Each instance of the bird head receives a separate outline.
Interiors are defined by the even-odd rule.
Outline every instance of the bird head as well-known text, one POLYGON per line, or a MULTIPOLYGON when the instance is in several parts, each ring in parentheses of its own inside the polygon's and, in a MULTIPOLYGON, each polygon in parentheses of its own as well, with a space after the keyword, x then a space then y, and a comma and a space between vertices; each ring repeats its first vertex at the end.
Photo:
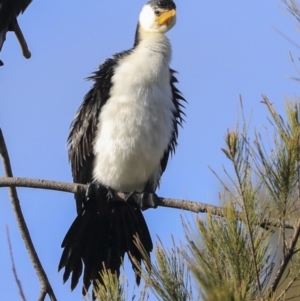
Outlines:
POLYGON ((171 0, 152 0, 145 4, 140 14, 139 20, 139 24, 141 28, 146 32, 153 33, 164 33, 171 29, 175 25, 176 21, 176 7, 175 3, 171 0))

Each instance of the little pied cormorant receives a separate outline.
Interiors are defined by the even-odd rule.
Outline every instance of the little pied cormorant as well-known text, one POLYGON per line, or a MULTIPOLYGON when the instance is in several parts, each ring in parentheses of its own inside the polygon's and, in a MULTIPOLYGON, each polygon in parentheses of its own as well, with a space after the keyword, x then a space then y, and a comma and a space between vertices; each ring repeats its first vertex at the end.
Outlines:
MULTIPOLYGON (((181 105, 184 99, 174 85, 177 81, 174 75, 175 71, 169 68, 171 57, 171 45, 165 33, 174 26, 176 19, 176 6, 172 0, 152 0, 143 7, 140 14, 133 48, 115 55, 103 63, 90 79, 94 81, 92 88, 86 95, 72 123, 68 139, 69 149, 69 159, 71 163, 73 179, 76 183, 91 183, 85 197, 79 193, 75 195, 78 215, 62 242, 63 252, 59 265, 59 269, 65 268, 63 278, 65 282, 72 272, 71 289, 75 288, 82 273, 84 263, 83 290, 84 295, 91 284, 95 285, 96 279, 100 280, 99 272, 103 267, 119 274, 119 269, 126 252, 141 262, 142 257, 133 242, 134 236, 138 235, 148 255, 152 250, 152 241, 141 210, 157 206, 157 197, 155 191, 159 184, 161 176, 165 170, 170 154, 174 152, 177 144, 178 126, 183 123, 181 105), (110 199, 112 190, 128 193, 127 202, 114 202, 110 199)), ((140 276, 136 274, 136 282, 140 282, 140 276)))

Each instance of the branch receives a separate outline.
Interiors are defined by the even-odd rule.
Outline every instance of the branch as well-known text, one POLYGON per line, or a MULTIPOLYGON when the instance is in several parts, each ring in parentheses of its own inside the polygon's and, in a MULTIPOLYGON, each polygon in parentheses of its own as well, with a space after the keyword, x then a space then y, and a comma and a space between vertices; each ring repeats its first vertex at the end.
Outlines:
POLYGON ((299 237, 300 235, 300 221, 299 221, 296 227, 296 229, 291 240, 290 246, 289 247, 282 260, 279 268, 276 275, 270 288, 270 295, 275 292, 277 288, 283 274, 284 274, 285 270, 289 263, 291 259, 295 252, 295 248, 299 237))
POLYGON ((87 190, 87 185, 74 183, 68 183, 64 182, 52 181, 40 179, 25 178, 13 177, 0 177, 0 188, 3 187, 16 187, 35 188, 42 189, 59 191, 73 193, 83 193, 87 190))
MULTIPOLYGON (((10 186, 9 191, 10 197, 13 209, 20 232, 23 239, 34 268, 40 281, 41 289, 40 296, 44 296, 44 298, 39 298, 39 301, 43 301, 46 295, 46 294, 42 292, 46 292, 49 296, 52 301, 57 301, 49 281, 39 259, 35 249, 21 209, 20 203, 15 186, 10 186)), ((5 142, 1 129, 0 130, 0 154, 2 157, 5 175, 8 177, 13 177, 13 175, 7 150, 5 142)))
MULTIPOLYGON (((285 288, 282 292, 276 299, 275 301, 279 301, 282 300, 282 299, 286 294, 291 287, 298 278, 299 276, 299 272, 294 278, 293 276, 293 280, 292 278, 288 284, 287 284, 285 288)), ((286 299, 285 299, 283 300, 288 300, 286 299)))
MULTIPOLYGON (((72 193, 85 192, 87 188, 87 185, 80 184, 76 183, 70 183, 54 181, 45 180, 41 179, 4 177, 0 177, 0 187, 17 187, 34 188, 52 190, 72 193)), ((196 213, 210 213, 214 215, 222 217, 226 217, 226 213, 225 208, 211 205, 203 203, 179 199, 169 198, 160 197, 160 201, 158 206, 184 210, 196 213)), ((264 220, 258 225, 265 229, 272 227, 278 227, 281 225, 279 221, 275 220, 264 220)), ((125 201, 125 194, 118 192, 116 198, 121 201, 125 201)), ((294 229, 294 227, 291 223, 285 222, 284 227, 288 229, 294 229)), ((239 211, 235 213, 239 219, 241 219, 239 211)))

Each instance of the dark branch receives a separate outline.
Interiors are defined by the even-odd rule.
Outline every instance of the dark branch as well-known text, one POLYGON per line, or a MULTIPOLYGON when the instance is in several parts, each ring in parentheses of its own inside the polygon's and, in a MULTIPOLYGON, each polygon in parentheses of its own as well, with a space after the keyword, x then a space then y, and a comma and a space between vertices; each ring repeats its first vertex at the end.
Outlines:
POLYGON ((298 241, 298 239, 300 235, 300 221, 299 221, 296 227, 296 229, 291 240, 291 241, 290 245, 285 254, 282 260, 276 275, 271 286, 270 291, 270 295, 271 295, 275 292, 284 273, 291 259, 295 252, 295 248, 298 241))
POLYGON ((59 191, 73 193, 85 192, 87 187, 87 185, 71 183, 62 182, 45 180, 39 179, 24 178, 14 177, 0 177, 0 188, 3 187, 16 187, 35 188, 42 189, 59 191))
MULTIPOLYGON (((0 178, 0 187, 20 187, 35 188, 53 190, 66 192, 73 193, 81 192, 85 192, 87 186, 82 184, 61 182, 44 180, 39 179, 19 178, 0 178)), ((196 213, 210 213, 217 216, 223 217, 227 216, 224 208, 203 203, 185 200, 169 198, 160 197, 160 201, 158 206, 185 210, 196 213)), ((277 221, 264 220, 258 225, 265 229, 269 228, 271 226, 278 226, 282 225, 277 221)), ((117 193, 116 199, 123 201, 125 200, 125 195, 121 193, 117 193)), ((294 227, 291 223, 285 222, 285 228, 290 229, 294 229, 294 227)), ((238 218, 241 220, 240 213, 236 212, 238 218)))
MULTIPOLYGON (((46 274, 42 266, 37 254, 30 236, 21 208, 19 200, 15 186, 9 186, 9 192, 11 201, 13 209, 20 232, 23 239, 34 268, 40 281, 41 289, 41 296, 43 291, 47 293, 52 301, 57 301, 57 300, 51 286, 46 274)), ((0 130, 0 154, 2 158, 5 173, 6 177, 13 177, 13 175, 8 154, 5 142, 1 129, 0 130)), ((41 301, 44 299, 40 299, 41 301)))

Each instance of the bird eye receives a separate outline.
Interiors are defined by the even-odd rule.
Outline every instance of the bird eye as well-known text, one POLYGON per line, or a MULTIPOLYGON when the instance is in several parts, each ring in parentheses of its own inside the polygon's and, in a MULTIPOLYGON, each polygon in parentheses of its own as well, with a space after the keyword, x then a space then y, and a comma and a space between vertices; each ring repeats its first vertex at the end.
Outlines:
POLYGON ((156 10, 154 11, 155 15, 159 16, 160 15, 160 11, 158 10, 156 10))

